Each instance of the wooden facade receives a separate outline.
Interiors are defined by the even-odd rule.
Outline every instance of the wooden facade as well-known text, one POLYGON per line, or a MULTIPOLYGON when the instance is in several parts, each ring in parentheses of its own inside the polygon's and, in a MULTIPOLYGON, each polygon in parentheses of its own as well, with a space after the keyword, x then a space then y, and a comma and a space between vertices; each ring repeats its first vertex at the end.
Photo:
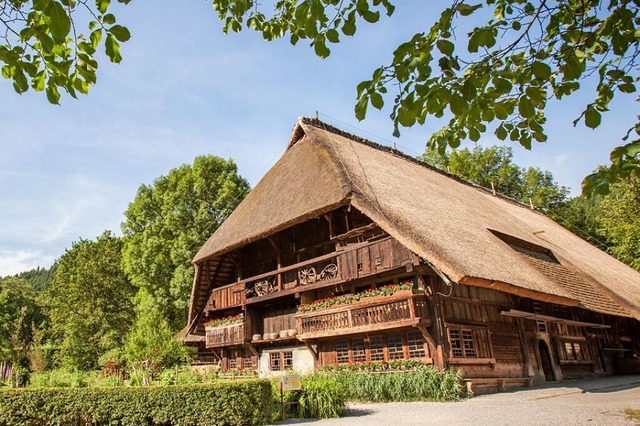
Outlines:
POLYGON ((289 348, 310 351, 315 369, 328 365, 413 359, 441 368, 452 367, 462 369, 470 389, 475 392, 497 390, 539 382, 617 372, 634 368, 631 361, 639 349, 637 321, 629 318, 607 317, 582 309, 540 301, 486 288, 445 282, 428 265, 354 209, 349 212, 342 208, 324 217, 315 219, 233 252, 235 281, 211 288, 200 320, 200 324, 234 315, 244 314, 240 323, 205 328, 205 346, 228 368, 256 368, 263 351, 269 351, 263 370, 296 367, 289 348), (399 283, 409 283, 411 288, 299 313, 300 305, 344 295, 359 295, 399 283), (337 235, 334 217, 343 217, 349 224, 351 211, 358 217, 357 227, 344 226, 337 235))
MULTIPOLYGON (((340 195, 322 211, 299 209, 294 219, 244 232, 245 221, 270 214, 260 206, 273 202, 275 183, 291 183, 280 162, 276 168, 287 177, 279 182, 276 174, 268 177, 267 189, 257 187, 247 208, 212 242, 208 242, 196 258, 196 274, 185 341, 198 345, 224 368, 255 368, 266 374, 291 368, 306 371, 343 364, 414 360, 440 368, 460 368, 470 392, 495 391, 547 381, 606 374, 640 372, 640 324, 633 300, 628 303, 620 297, 621 291, 600 284, 607 278, 574 253, 590 253, 597 264, 610 265, 609 258, 554 223, 520 206, 459 182, 453 182, 465 196, 455 198, 457 213, 467 218, 450 226, 468 227, 463 231, 444 232, 438 228, 447 215, 419 217, 421 209, 431 206, 409 196, 400 207, 393 200, 406 192, 404 186, 381 201, 375 191, 358 205, 365 209, 374 200, 390 208, 415 208, 412 215, 389 219, 382 209, 370 208, 366 213, 340 195), (544 229, 523 234, 513 225, 518 214, 544 229), (483 221, 481 230, 469 226, 480 217, 491 222, 506 208, 514 211, 489 227, 483 221), (461 213, 469 199, 477 198, 476 208, 461 213), (564 250, 562 240, 575 245, 564 250), (558 243, 549 240, 556 234, 558 243)), ((639 274, 612 263, 613 279, 640 287, 639 274)), ((360 151, 371 162, 375 161, 378 148, 360 147, 361 140, 349 140, 349 153, 360 151)), ((360 172, 363 163, 345 164, 343 156, 333 162, 351 168, 345 180, 360 172)), ((368 170, 367 180, 394 159, 385 158, 375 169, 368 170)), ((323 152, 329 157, 341 145, 333 144, 323 152)), ((428 201, 435 203, 450 195, 444 192, 428 201)), ((409 173, 409 166, 400 161, 398 170, 409 173)), ((307 162, 318 161, 314 147, 312 153, 307 162)), ((366 191, 369 186, 358 186, 353 192, 366 191)), ((428 174, 428 179, 450 179, 428 174)), ((421 178, 423 171, 419 167, 414 173, 421 178)), ((384 177, 378 184, 389 187, 384 177)))

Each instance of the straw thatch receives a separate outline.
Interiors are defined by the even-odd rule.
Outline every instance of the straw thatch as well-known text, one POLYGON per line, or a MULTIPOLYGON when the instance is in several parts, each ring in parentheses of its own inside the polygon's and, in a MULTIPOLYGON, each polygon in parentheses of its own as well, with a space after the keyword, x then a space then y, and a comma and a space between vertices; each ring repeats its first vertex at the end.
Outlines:
MULTIPOLYGON (((296 125, 287 151, 195 256, 194 262, 198 264, 345 204, 351 204, 370 217, 384 230, 431 265, 445 279, 463 284, 488 287, 532 298, 579 306, 598 312, 640 318, 640 274, 581 239, 542 214, 514 201, 420 163, 395 151, 342 132, 317 120, 300 119, 296 125), (550 250, 552 256, 539 258, 526 251, 514 249, 513 240, 550 250)), ((194 306, 192 297, 192 317, 198 307, 194 306)))

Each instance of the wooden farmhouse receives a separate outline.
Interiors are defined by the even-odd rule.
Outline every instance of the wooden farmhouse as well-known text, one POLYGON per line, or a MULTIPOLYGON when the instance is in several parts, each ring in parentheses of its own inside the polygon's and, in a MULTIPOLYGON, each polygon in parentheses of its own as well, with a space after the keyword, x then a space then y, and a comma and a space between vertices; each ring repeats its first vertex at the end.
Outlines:
POLYGON ((640 372, 640 274, 588 243, 532 208, 419 162, 399 152, 338 130, 318 120, 302 118, 297 122, 284 155, 198 252, 194 260, 196 271, 184 339, 228 369, 253 368, 264 374, 291 369, 306 373, 327 366, 412 359, 443 368, 462 368, 468 386, 476 390, 493 390, 591 375, 640 372))

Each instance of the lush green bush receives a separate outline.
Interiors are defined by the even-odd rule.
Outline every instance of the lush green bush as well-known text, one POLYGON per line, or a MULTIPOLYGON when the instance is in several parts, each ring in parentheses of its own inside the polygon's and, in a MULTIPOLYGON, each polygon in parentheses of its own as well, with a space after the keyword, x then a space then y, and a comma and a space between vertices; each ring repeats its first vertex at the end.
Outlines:
POLYGON ((91 387, 95 384, 97 377, 97 372, 71 371, 64 369, 56 369, 38 373, 32 373, 30 376, 29 387, 36 388, 50 388, 54 387, 59 388, 78 388, 91 387))
POLYGON ((414 370, 391 372, 375 372, 369 373, 347 372, 336 373, 332 375, 344 389, 346 400, 351 401, 382 402, 427 400, 432 401, 449 401, 458 400, 462 393, 461 374, 456 370, 440 370, 425 366, 419 366, 414 370))
POLYGON ((233 382, 223 382, 205 385, 98 388, 73 389, 65 388, 33 389, 0 389, 0 426, 80 425, 146 425, 179 426, 241 425, 264 424, 270 422, 272 393, 269 382, 264 380, 245 380, 233 382))

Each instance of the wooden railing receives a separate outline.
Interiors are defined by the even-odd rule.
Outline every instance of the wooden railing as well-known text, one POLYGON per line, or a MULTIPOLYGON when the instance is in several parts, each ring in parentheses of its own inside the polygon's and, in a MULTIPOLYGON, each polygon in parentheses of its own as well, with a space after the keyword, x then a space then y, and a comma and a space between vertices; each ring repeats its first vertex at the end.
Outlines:
POLYGON ((420 324, 425 325, 430 325, 430 319, 427 307, 426 297, 422 295, 415 295, 410 290, 399 292, 391 296, 378 296, 334 308, 296 314, 298 333, 298 338, 303 339, 316 338, 373 331, 404 326, 408 326, 420 324))
POLYGON ((365 243, 337 252, 331 253, 291 265, 285 266, 273 271, 250 277, 229 285, 212 290, 205 308, 205 312, 209 312, 239 306, 249 301, 253 301, 265 296, 299 287, 321 287, 370 275, 394 268, 400 267, 408 263, 418 263, 418 258, 394 239, 389 237, 373 242, 365 243))
POLYGON ((242 305, 245 301, 245 283, 235 283, 227 286, 214 289, 209 297, 205 310, 208 312, 220 309, 226 309, 242 305))
POLYGON ((209 348, 225 346, 239 345, 245 343, 245 332, 244 323, 238 323, 217 327, 208 327, 205 329, 206 335, 206 347, 209 348))

